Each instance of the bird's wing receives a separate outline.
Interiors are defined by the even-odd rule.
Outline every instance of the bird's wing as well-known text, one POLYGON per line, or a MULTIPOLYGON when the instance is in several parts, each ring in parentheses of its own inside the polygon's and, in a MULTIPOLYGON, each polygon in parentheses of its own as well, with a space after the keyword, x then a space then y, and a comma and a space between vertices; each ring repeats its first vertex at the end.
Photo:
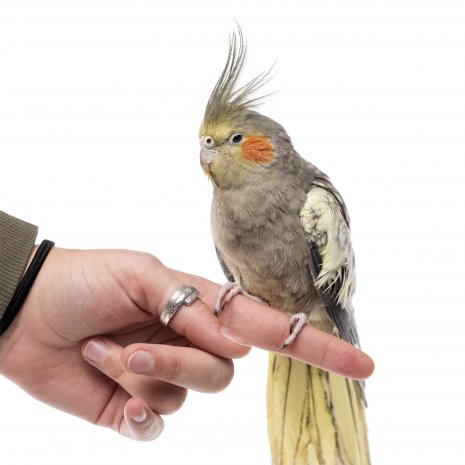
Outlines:
POLYGON ((312 188, 307 195, 306 201, 300 212, 300 216, 306 235, 309 246, 309 264, 315 287, 324 302, 328 316, 334 325, 339 337, 354 345, 359 347, 359 341, 351 301, 355 288, 355 259, 351 243, 348 213, 341 197, 327 179, 322 179, 314 182, 312 188))

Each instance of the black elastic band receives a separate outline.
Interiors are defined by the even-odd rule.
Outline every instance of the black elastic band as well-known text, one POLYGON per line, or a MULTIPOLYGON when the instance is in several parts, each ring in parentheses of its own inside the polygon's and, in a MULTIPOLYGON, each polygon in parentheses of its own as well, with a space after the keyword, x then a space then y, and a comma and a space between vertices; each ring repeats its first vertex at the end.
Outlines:
POLYGON ((0 321, 0 336, 7 330, 16 316, 19 312, 42 266, 49 252, 55 244, 51 241, 47 240, 43 240, 36 252, 30 264, 18 286, 13 296, 0 321))

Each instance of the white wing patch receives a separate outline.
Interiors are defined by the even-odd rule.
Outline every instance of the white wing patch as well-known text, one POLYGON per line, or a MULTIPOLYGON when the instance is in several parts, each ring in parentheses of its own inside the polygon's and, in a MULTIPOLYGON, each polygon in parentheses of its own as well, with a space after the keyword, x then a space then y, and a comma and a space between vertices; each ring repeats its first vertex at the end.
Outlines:
POLYGON ((314 187, 309 192, 305 203, 299 214, 305 230, 309 234, 309 239, 318 249, 322 261, 322 265, 317 276, 315 276, 315 285, 317 289, 334 297, 337 303, 345 307, 355 290, 355 259, 351 244, 349 227, 344 217, 340 204, 328 190, 318 187, 314 187))

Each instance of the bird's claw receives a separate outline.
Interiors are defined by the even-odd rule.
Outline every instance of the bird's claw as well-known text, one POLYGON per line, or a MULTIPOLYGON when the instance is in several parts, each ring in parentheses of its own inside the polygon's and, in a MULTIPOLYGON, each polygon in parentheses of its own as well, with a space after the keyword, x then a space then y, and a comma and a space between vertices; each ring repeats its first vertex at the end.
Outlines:
POLYGON ((293 343, 305 324, 307 324, 307 318, 306 314, 302 313, 298 313, 291 316, 290 322, 290 335, 285 339, 283 343, 277 346, 278 350, 283 350, 293 343))
MULTIPOLYGON (((261 303, 266 303, 265 301, 255 296, 250 294, 236 282, 226 282, 221 288, 217 296, 213 311, 215 316, 218 317, 219 313, 222 311, 226 304, 230 302, 234 296, 241 294, 261 303)), ((293 343, 305 324, 307 324, 307 316, 303 313, 298 313, 291 316, 289 324, 290 326, 290 335, 285 339, 283 343, 277 346, 278 350, 283 350, 293 343)))
POLYGON ((265 303, 262 299, 250 294, 244 289, 236 282, 228 282, 223 285, 218 293, 214 308, 214 315, 218 316, 223 309, 226 304, 230 302, 233 297, 239 294, 246 296, 260 303, 265 303))

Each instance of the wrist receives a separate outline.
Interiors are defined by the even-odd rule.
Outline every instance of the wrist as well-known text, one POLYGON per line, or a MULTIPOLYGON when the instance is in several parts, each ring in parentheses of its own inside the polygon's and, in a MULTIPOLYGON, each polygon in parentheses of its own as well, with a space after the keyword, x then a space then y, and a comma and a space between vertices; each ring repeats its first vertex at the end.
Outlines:
POLYGON ((15 381, 17 384, 21 384, 21 380, 26 371, 34 367, 26 367, 27 363, 34 358, 30 356, 24 358, 25 347, 30 347, 30 343, 34 338, 34 325, 28 325, 28 308, 33 304, 33 300, 27 298, 37 276, 49 252, 55 243, 45 240, 39 246, 35 245, 32 250, 27 262, 27 266, 18 286, 15 291, 14 295, 0 321, 0 374, 15 381), (27 327, 33 328, 31 333, 27 334, 27 327), (15 361, 16 360, 23 360, 19 366, 15 361))
POLYGON ((27 296, 32 287, 37 276, 48 254, 55 244, 51 241, 47 240, 43 240, 33 257, 28 268, 26 270, 0 320, 0 337, 5 333, 20 311, 27 296))
MULTIPOLYGON (((8 374, 10 371, 8 367, 8 356, 13 354, 14 350, 13 349, 16 343, 23 336, 22 318, 19 316, 12 322, 10 326, 0 338, 0 375, 9 378, 8 374)), ((38 244, 34 244, 21 278, 23 278, 33 259, 38 249, 38 244)))
MULTIPOLYGON (((19 353, 17 347, 21 345, 20 341, 24 340, 25 336, 25 325, 23 315, 19 315, 12 323, 8 329, 0 338, 0 375, 17 382, 13 359, 19 359, 16 354, 19 353)), ((27 370, 27 367, 23 367, 18 370, 18 372, 22 369, 27 370)))

